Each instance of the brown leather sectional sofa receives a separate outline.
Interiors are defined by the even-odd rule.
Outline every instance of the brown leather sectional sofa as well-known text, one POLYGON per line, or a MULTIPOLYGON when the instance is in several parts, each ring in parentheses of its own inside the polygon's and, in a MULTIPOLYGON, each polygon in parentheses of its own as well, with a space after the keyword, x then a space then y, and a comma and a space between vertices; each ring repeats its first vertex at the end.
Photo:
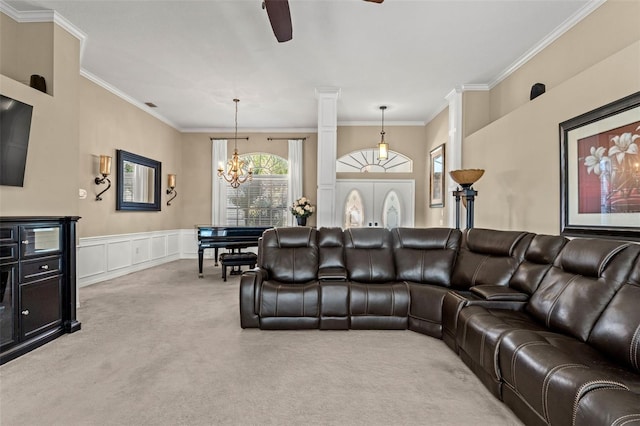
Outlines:
POLYGON ((350 229, 274 228, 265 232, 259 246, 258 267, 242 276, 240 284, 240 315, 242 328, 283 329, 408 329, 443 339, 495 396, 503 401, 528 425, 640 425, 640 245, 603 239, 575 239, 524 232, 474 229, 465 232, 442 228, 350 229))

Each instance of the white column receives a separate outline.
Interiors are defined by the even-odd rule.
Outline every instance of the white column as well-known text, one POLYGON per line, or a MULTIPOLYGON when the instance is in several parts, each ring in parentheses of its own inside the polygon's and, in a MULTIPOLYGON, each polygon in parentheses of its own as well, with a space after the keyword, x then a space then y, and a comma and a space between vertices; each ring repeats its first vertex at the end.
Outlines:
MULTIPOLYGON (((448 222, 447 227, 455 227, 455 202, 453 198, 452 192, 456 189, 457 185, 449 175, 448 171, 462 169, 462 88, 456 88, 449 93, 446 97, 449 103, 448 138, 446 149, 446 172, 447 191, 445 205, 449 206, 447 210, 448 222)), ((465 223, 462 219, 461 226, 465 223)))
POLYGON ((318 120, 317 147, 318 151, 317 160, 317 194, 316 207, 317 217, 316 222, 318 227, 325 226, 333 226, 336 206, 336 170, 337 148, 337 99, 341 90, 337 88, 317 88, 316 93, 318 101, 318 120))

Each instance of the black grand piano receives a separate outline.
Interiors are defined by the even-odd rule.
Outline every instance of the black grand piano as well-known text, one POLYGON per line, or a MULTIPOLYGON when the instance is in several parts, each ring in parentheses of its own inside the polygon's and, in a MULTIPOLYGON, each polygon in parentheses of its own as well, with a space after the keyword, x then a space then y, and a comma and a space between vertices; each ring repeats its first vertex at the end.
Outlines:
POLYGON ((232 250, 239 250, 245 248, 258 246, 258 240, 262 235, 264 231, 271 228, 271 226, 256 226, 252 227, 236 226, 219 226, 197 225, 198 235, 198 257, 199 277, 203 277, 203 258, 205 249, 215 249, 215 265, 218 266, 218 252, 220 248, 232 250))

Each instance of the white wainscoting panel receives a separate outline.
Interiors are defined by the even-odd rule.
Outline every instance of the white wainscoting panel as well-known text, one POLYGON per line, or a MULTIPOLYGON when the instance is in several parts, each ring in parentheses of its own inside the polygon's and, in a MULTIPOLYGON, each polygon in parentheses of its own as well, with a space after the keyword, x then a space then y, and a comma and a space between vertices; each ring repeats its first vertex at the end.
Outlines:
POLYGON ((115 270, 128 267, 133 264, 132 247, 133 240, 120 240, 107 243, 107 267, 109 271, 115 270))
POLYGON ((76 275, 79 277, 90 277, 96 275, 106 273, 106 245, 102 243, 96 243, 94 244, 88 244, 78 248, 76 257, 78 270, 76 275), (83 261, 80 261, 80 253, 82 253, 83 261))
POLYGON ((151 258, 155 260, 155 259, 159 259, 167 256, 167 235, 162 235, 160 236, 153 236, 150 241, 151 241, 151 258))
POLYGON ((139 264, 150 260, 150 243, 149 238, 137 238, 132 240, 132 264, 139 264))
POLYGON ((183 254, 182 246, 184 241, 190 239, 194 248, 189 247, 189 251, 193 251, 197 259, 197 235, 194 230, 173 230, 103 236, 80 238, 77 250, 77 270, 78 286, 82 287, 151 267, 190 256, 183 254))

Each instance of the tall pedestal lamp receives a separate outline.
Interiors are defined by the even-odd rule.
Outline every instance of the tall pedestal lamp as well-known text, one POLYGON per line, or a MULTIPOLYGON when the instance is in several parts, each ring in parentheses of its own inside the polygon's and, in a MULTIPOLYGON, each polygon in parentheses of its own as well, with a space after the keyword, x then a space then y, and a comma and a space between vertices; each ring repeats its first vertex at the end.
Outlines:
POLYGON ((478 193, 472 186, 475 182, 481 178, 484 173, 484 169, 464 169, 460 170, 449 171, 452 178, 459 186, 453 193, 456 205, 455 210, 455 225, 456 229, 460 229, 460 201, 462 201, 466 208, 466 228, 470 229, 474 227, 474 200, 478 193))

